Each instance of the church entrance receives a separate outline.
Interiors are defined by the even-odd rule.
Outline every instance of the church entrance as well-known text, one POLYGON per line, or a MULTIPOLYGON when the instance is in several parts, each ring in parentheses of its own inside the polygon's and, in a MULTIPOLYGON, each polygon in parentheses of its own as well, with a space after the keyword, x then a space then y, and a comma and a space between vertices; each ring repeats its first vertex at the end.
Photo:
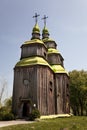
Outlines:
POLYGON ((24 117, 28 117, 30 113, 30 106, 29 102, 24 102, 23 107, 22 116, 24 117))

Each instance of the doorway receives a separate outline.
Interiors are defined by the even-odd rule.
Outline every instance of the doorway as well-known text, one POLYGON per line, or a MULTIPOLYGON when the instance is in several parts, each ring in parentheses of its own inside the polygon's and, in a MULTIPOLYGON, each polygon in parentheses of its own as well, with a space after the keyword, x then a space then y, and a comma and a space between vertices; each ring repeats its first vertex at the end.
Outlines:
POLYGON ((28 117, 30 113, 30 106, 29 102, 24 102, 23 106, 23 110, 22 115, 24 117, 28 117))

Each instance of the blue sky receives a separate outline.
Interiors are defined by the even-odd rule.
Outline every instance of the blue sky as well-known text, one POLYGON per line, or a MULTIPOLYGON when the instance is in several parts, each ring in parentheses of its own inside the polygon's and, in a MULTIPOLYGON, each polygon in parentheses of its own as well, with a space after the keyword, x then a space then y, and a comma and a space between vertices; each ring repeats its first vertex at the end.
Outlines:
POLYGON ((25 41, 30 39, 31 35, 32 29, 35 23, 34 19, 32 17, 35 13, 36 12, 41 15, 40 16, 38 22, 39 25, 41 30, 43 29, 43 21, 40 19, 44 16, 42 15, 46 15, 50 18, 47 19, 47 29, 48 27, 50 33, 50 37, 55 40, 58 46, 58 49, 61 53, 65 60, 64 61, 65 68, 69 71, 71 71, 75 69, 80 70, 82 69, 87 70, 87 59, 86 61, 87 53, 87 0, 0 0, 0 77, 2 77, 7 80, 8 84, 8 95, 11 95, 13 87, 13 69, 15 65, 20 58, 21 51, 20 47, 25 41))

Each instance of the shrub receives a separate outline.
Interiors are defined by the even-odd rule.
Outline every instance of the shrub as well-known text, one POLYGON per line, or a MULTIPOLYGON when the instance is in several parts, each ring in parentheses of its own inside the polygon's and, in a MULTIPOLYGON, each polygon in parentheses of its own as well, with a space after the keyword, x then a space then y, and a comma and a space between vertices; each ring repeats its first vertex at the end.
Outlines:
POLYGON ((0 121, 2 121, 13 120, 14 118, 13 112, 12 114, 10 110, 9 112, 6 108, 7 107, 2 107, 0 110, 0 121))
POLYGON ((5 113, 3 117, 3 120, 6 121, 10 120, 14 120, 14 115, 11 113, 5 113))
POLYGON ((7 108, 4 106, 0 108, 0 113, 7 111, 7 108))
POLYGON ((29 120, 34 121, 36 118, 40 118, 40 113, 38 109, 33 109, 31 113, 30 115, 29 113, 29 120))
POLYGON ((0 114, 0 119, 1 121, 5 121, 14 120, 15 119, 13 114, 12 113, 8 113, 5 112, 1 113, 0 114))

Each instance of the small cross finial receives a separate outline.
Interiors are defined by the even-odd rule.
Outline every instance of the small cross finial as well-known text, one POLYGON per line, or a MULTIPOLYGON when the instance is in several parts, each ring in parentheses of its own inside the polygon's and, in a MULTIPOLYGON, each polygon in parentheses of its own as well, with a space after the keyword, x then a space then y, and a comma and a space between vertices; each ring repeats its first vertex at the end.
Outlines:
POLYGON ((39 19, 37 19, 39 15, 40 16, 39 14, 35 13, 35 16, 32 17, 35 18, 35 22, 37 25, 37 20, 39 19))
POLYGON ((49 17, 45 15, 44 16, 42 19, 44 20, 44 26, 46 26, 46 19, 49 17))

